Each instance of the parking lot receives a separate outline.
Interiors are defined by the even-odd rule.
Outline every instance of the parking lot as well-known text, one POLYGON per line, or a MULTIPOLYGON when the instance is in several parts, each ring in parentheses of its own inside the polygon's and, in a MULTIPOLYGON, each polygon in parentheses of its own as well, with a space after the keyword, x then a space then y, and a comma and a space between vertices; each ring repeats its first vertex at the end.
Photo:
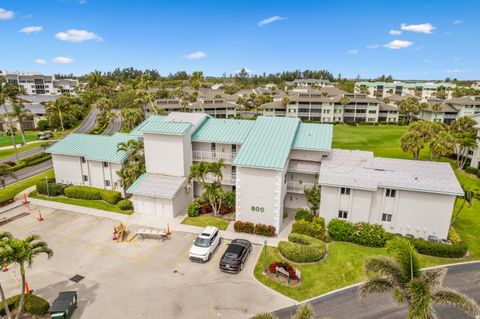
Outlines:
MULTIPOLYGON (((32 268, 27 270, 27 279, 34 292, 52 302, 58 292, 66 290, 78 290, 79 306, 73 318, 247 318, 258 312, 269 311, 291 305, 292 301, 259 284, 252 276, 253 268, 262 247, 255 246, 241 274, 227 274, 219 271, 218 262, 228 243, 224 239, 210 261, 204 264, 193 263, 188 260, 188 251, 196 235, 173 231, 172 238, 165 240, 137 240, 127 243, 117 243, 112 240, 114 222, 108 219, 47 208, 31 206, 31 214, 1 226, 1 231, 10 231, 17 237, 24 237, 30 234, 39 234, 54 251, 54 255, 50 261, 43 256, 36 259, 32 268), (77 274, 85 278, 76 283, 69 279, 77 274), (39 209, 46 220, 40 222, 36 220, 39 209)), ((7 295, 20 292, 19 270, 12 266, 8 272, 0 273, 7 295)), ((25 207, 20 207, 1 215, 1 217, 15 216, 25 211, 25 207)))

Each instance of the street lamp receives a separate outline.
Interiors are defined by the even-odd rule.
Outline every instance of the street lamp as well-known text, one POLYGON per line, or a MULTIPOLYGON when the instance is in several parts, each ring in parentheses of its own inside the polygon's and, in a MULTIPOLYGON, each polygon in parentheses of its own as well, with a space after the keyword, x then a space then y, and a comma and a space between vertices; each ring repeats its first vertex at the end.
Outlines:
POLYGON ((50 197, 49 192, 48 178, 49 177, 45 176, 46 188, 47 193, 47 197, 50 197))

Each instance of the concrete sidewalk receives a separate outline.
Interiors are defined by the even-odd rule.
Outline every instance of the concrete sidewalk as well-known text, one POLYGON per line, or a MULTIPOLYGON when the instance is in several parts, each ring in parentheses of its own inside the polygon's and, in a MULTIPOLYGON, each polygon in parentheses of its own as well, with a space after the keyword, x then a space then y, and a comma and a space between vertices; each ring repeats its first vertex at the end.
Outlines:
MULTIPOLYGON (((181 223, 187 214, 180 215, 173 218, 161 217, 138 214, 127 215, 101 210, 73 205, 32 198, 28 198, 30 202, 35 205, 84 214, 99 217, 110 219, 119 222, 123 222, 130 227, 143 227, 159 229, 165 229, 169 227, 171 231, 183 232, 197 234, 201 233, 203 227, 189 225, 185 225, 181 223)), ((238 238, 246 239, 257 245, 264 245, 265 239, 268 246, 278 246, 279 241, 287 239, 288 235, 287 230, 291 228, 291 219, 287 225, 276 237, 267 237, 244 233, 238 233, 233 230, 233 222, 230 223, 229 228, 225 231, 220 231, 221 237, 230 240, 238 238)))

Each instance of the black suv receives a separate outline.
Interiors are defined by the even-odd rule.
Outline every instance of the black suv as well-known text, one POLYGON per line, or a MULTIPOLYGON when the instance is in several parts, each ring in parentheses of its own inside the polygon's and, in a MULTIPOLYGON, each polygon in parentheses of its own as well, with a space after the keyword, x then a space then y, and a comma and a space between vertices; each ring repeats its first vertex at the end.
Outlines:
POLYGON ((234 239, 227 248, 220 261, 219 268, 223 271, 233 273, 237 273, 241 271, 252 249, 252 245, 250 241, 243 239, 234 239))

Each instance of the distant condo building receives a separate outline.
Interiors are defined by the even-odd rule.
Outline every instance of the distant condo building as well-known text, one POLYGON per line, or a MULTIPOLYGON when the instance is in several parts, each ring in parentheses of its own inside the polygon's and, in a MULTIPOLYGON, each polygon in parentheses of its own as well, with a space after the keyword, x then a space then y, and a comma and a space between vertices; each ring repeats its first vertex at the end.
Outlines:
POLYGON ((25 89, 26 95, 55 95, 65 93, 74 93, 75 88, 79 86, 79 81, 75 79, 55 79, 55 76, 51 75, 45 75, 38 73, 12 72, 4 71, 0 70, 0 77, 4 77, 8 83, 19 85, 25 89))
POLYGON ((437 96, 437 95, 440 90, 444 90, 447 98, 452 98, 453 89, 455 89, 457 85, 450 83, 445 83, 409 82, 369 82, 364 81, 355 83, 354 92, 367 94, 370 97, 383 98, 395 95, 413 95, 422 99, 426 99, 437 96))

